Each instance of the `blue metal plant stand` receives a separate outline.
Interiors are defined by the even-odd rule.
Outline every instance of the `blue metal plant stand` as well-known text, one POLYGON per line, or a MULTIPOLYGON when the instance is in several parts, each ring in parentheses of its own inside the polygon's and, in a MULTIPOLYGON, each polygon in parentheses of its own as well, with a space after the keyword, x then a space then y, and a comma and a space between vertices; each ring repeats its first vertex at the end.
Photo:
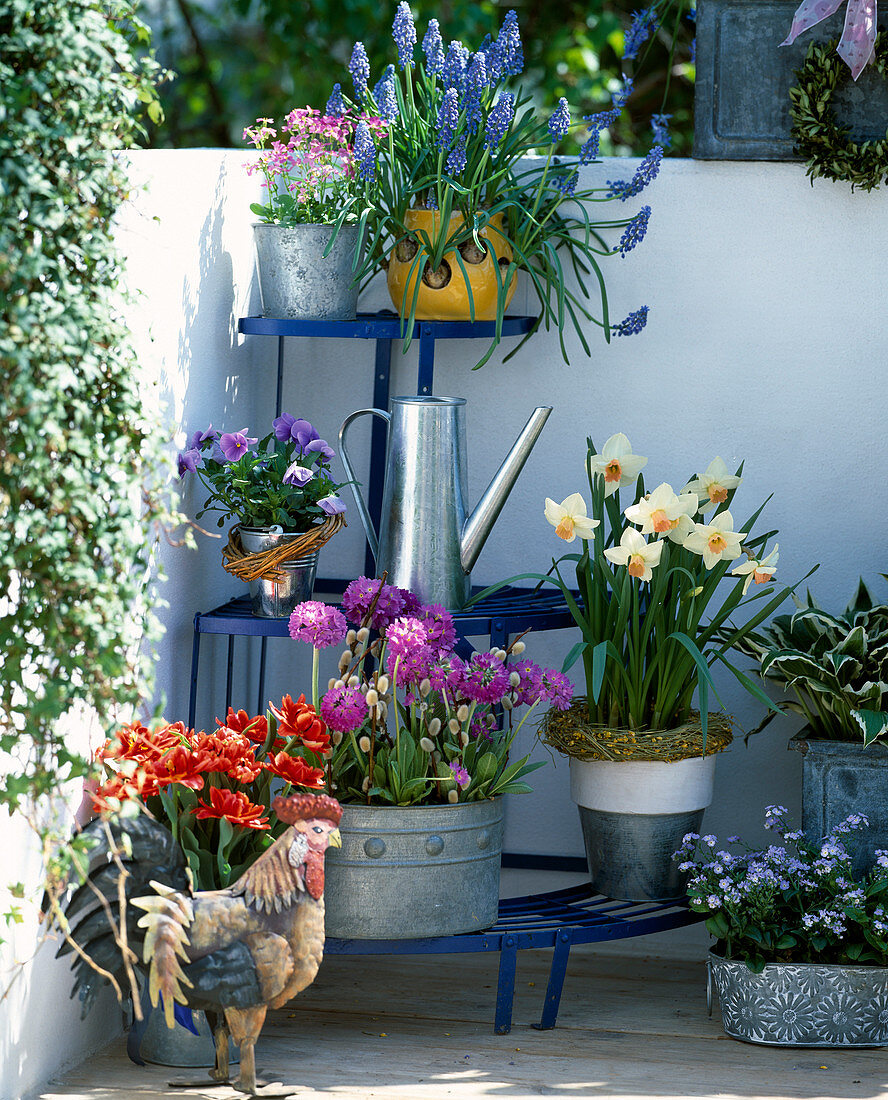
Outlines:
POLYGON ((556 891, 501 900, 497 923, 485 931, 436 938, 397 940, 360 940, 326 939, 325 951, 329 955, 459 953, 499 951, 500 957, 494 1027, 495 1034, 507 1034, 511 1029, 518 950, 553 948, 547 989, 539 1022, 532 1025, 541 1031, 555 1028, 571 946, 630 938, 696 923, 702 918, 682 904, 672 903, 618 901, 595 894, 589 884, 556 891))

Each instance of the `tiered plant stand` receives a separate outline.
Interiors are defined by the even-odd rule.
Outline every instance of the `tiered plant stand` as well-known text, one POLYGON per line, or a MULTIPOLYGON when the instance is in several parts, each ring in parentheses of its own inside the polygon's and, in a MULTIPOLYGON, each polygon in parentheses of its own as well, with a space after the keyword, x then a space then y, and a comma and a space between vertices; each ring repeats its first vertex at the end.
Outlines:
MULTIPOLYGON (((494 1027, 498 1035, 510 1032, 518 950, 533 948, 553 948, 549 981, 538 1029, 555 1027, 571 946, 640 936, 696 923, 700 918, 683 905, 616 901, 596 894, 588 884, 557 891, 501 900, 497 923, 485 931, 433 938, 398 940, 326 940, 326 953, 347 955, 501 952, 494 1027)), ((359 314, 355 321, 301 321, 252 317, 239 320, 240 333, 273 336, 278 339, 277 360, 276 415, 281 413, 285 340, 288 336, 368 339, 376 342, 373 405, 382 409, 388 408, 392 343, 403 338, 400 317, 387 311, 375 314, 359 314)), ((453 611, 454 623, 466 649, 469 637, 488 636, 491 644, 506 648, 511 635, 527 630, 567 629, 574 623, 560 591, 509 587, 465 610, 453 611)), ((261 641, 258 684, 257 713, 265 709, 266 640, 273 637, 288 638, 288 620, 253 617, 247 595, 233 599, 213 610, 195 615, 188 725, 195 725, 201 636, 211 634, 228 636, 225 708, 231 705, 235 637, 258 637, 261 641)), ((417 394, 432 393, 435 344, 440 339, 493 338, 495 322, 422 322, 416 324, 412 334, 419 344, 417 394)), ((371 442, 368 509, 377 523, 381 506, 385 445, 385 425, 375 422, 371 442)), ((502 866, 582 872, 587 868, 583 858, 503 853, 502 866)), ((505 317, 502 332, 506 336, 527 334, 536 320, 531 316, 505 317)), ((329 578, 316 582, 315 593, 335 600, 348 582, 329 578)), ((376 569, 368 547, 365 570, 372 575, 376 569)))

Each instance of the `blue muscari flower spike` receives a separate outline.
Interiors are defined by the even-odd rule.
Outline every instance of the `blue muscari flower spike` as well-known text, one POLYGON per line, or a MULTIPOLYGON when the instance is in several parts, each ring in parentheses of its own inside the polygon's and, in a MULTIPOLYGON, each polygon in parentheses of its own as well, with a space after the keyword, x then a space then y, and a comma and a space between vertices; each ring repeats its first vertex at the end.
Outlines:
POLYGON ((358 103, 362 103, 366 94, 370 73, 370 66, 365 47, 361 42, 355 42, 348 68, 354 84, 355 98, 358 103))
POLYGON ((508 93, 501 93, 488 117, 485 129, 486 147, 492 152, 500 143, 511 125, 514 115, 514 96, 508 93))
POLYGON ((392 29, 393 38, 398 47, 398 63, 400 68, 413 67, 413 53, 417 38, 416 28, 409 5, 405 0, 401 0, 398 6, 392 29))
POLYGON ((327 102, 325 110, 326 115, 330 116, 339 117, 345 113, 346 108, 341 91, 341 85, 338 83, 334 83, 332 93, 327 102))
POLYGON ((456 87, 462 93, 465 83, 465 77, 470 51, 459 41, 450 42, 445 58, 442 76, 444 88, 456 87))
POLYGON ((640 333, 647 323, 647 319, 649 307, 645 305, 638 310, 630 313, 623 321, 616 325, 612 325, 612 331, 618 336, 628 336, 640 333))
POLYGON ((672 118, 672 114, 653 114, 651 118, 651 127, 653 134, 654 142, 666 148, 671 147, 671 138, 669 132, 669 122, 672 118))
POLYGON ((466 72, 464 93, 462 108, 465 113, 468 128, 470 133, 474 133, 477 129, 481 118, 481 99, 483 91, 487 85, 486 56, 480 52, 476 52, 472 57, 466 72))
POLYGON ((658 174, 663 154, 663 147, 655 144, 636 170, 631 181, 607 181, 609 189, 608 198, 618 198, 623 202, 638 194, 650 183, 655 179, 658 174))
POLYGON ((616 92, 612 94, 612 100, 613 108, 619 111, 623 108, 631 96, 634 88, 634 80, 629 77, 623 76, 623 83, 620 89, 616 92))
POLYGON ((398 108, 395 82, 394 65, 389 65, 374 88, 373 95, 380 116, 390 122, 398 118, 398 108))
POLYGON ((376 175, 376 149, 367 123, 362 120, 355 127, 354 157, 358 167, 359 177, 363 181, 374 182, 376 175))
POLYGON ((462 135, 457 142, 451 151, 445 163, 445 170, 451 176, 457 176, 465 169, 467 161, 466 144, 466 136, 462 135))
POLYGON ((628 224, 625 228, 618 245, 612 251, 619 252, 623 258, 635 247, 642 242, 646 233, 651 213, 650 205, 644 205, 639 212, 628 224))
POLYGON ((570 114, 566 98, 561 97, 548 122, 548 129, 553 142, 560 140, 566 135, 570 127, 570 114))
POLYGON ((551 180, 552 187, 566 197, 573 197, 575 193, 579 178, 579 174, 576 170, 565 175, 556 175, 551 180))
POLYGON ((520 74, 524 67, 524 57, 516 10, 510 10, 507 14, 501 27, 494 46, 494 52, 499 75, 515 76, 520 74))
POLYGON ((446 91, 439 110, 436 123, 437 133, 437 145, 442 149, 449 149, 454 139, 459 121, 459 111, 458 92, 454 87, 446 91))
POLYGON ((425 66, 426 72, 432 74, 442 74, 444 66, 444 57, 443 44, 437 19, 430 19, 427 31, 423 39, 422 46, 426 59, 425 66))
POLYGON ((659 19, 655 10, 649 7, 640 12, 634 12, 633 21, 624 39, 624 50, 623 55, 624 59, 636 59, 639 50, 648 37, 659 28, 659 19))
POLYGON ((590 124, 587 128, 590 135, 589 139, 582 147, 580 153, 580 164, 587 165, 596 160, 599 154, 600 142, 600 134, 602 130, 607 129, 616 122, 622 110, 615 107, 607 111, 601 112, 583 117, 590 124))

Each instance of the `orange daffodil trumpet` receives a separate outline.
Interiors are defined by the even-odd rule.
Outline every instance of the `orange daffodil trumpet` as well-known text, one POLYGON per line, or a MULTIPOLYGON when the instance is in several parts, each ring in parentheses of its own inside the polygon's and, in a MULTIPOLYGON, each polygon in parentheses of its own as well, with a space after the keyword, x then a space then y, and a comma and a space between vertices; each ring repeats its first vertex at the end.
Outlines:
POLYGON ((586 504, 580 493, 574 493, 563 500, 560 505, 550 498, 546 498, 545 507, 545 519, 555 527, 557 536, 567 542, 571 542, 578 538, 587 540, 594 538, 594 530, 601 522, 588 517, 586 504))
POLYGON ((749 560, 731 570, 732 575, 745 577, 742 593, 746 595, 751 583, 761 584, 773 581, 778 557, 779 544, 775 544, 773 550, 765 557, 759 560, 750 555, 749 560))
POLYGON ((618 547, 604 549, 604 556, 615 565, 625 565, 630 575, 642 581, 649 581, 652 577, 652 570, 659 565, 663 547, 662 541, 648 543, 642 534, 633 528, 627 528, 623 533, 618 547))
POLYGON ((699 475, 685 486, 683 493, 692 492, 696 493, 700 502, 699 512, 703 514, 723 503, 727 500, 729 492, 738 486, 742 480, 739 476, 730 474, 726 465, 720 457, 716 457, 709 465, 704 473, 699 475))
POLYGON ((703 561, 707 570, 711 570, 719 561, 732 561, 741 555, 741 542, 748 532, 735 532, 733 518, 729 510, 718 513, 711 525, 696 524, 693 532, 689 534, 684 543, 685 548, 694 553, 702 555, 703 561))
POLYGON ((606 441, 601 453, 588 456, 588 463, 590 475, 602 476, 605 486, 605 497, 609 497, 620 488, 633 483, 649 459, 633 454, 630 442, 623 433, 616 433, 606 441))

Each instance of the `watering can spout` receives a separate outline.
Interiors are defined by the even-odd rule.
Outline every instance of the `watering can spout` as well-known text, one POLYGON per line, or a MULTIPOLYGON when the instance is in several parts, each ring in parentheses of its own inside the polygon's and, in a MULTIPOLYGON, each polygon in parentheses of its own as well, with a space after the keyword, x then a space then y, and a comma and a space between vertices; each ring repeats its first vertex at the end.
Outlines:
POLYGON ((552 411, 552 406, 542 406, 536 408, 473 511, 467 518, 463 527, 460 545, 460 560, 463 569, 467 575, 474 565, 495 522, 515 482, 552 411))

